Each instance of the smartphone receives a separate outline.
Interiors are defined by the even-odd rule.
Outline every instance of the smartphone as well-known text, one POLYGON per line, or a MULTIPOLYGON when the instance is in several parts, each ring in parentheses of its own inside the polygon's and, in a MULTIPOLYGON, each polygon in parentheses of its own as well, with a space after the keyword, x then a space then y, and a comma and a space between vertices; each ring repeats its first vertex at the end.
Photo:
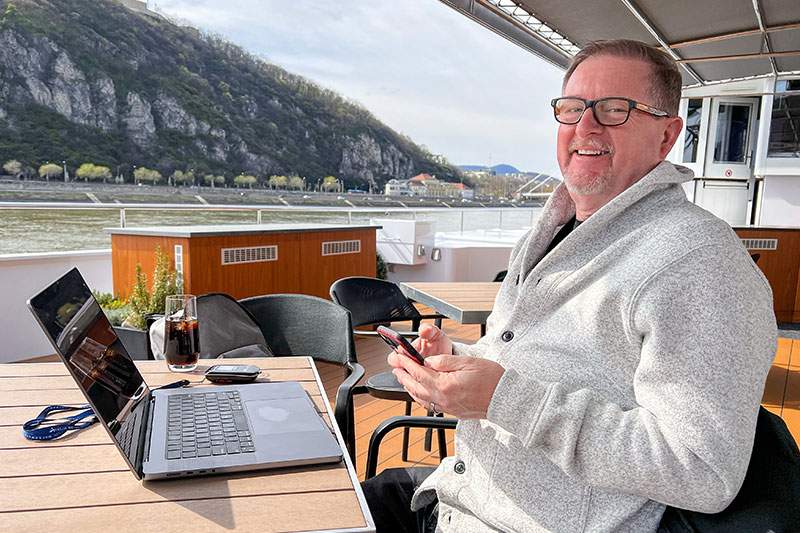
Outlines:
POLYGON ((259 367, 252 365, 229 365, 217 365, 213 366, 207 370, 205 376, 209 381, 217 383, 244 383, 254 381, 262 371, 259 367))
POLYGON ((395 349, 400 348, 403 349, 398 351, 416 361, 419 365, 424 365, 424 359, 408 340, 395 331, 387 327, 382 326, 378 326, 377 332, 385 342, 395 349))

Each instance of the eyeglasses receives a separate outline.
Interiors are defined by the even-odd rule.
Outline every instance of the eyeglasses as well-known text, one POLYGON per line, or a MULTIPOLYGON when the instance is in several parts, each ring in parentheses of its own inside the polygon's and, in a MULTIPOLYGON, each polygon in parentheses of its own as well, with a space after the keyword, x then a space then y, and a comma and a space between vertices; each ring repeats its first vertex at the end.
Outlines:
POLYGON ((657 117, 668 117, 669 113, 631 99, 620 97, 608 97, 594 100, 590 100, 574 97, 559 97, 551 101, 555 118, 559 123, 572 125, 579 123, 587 108, 592 108, 595 120, 603 126, 616 126, 624 124, 628 120, 631 110, 635 109, 657 117))

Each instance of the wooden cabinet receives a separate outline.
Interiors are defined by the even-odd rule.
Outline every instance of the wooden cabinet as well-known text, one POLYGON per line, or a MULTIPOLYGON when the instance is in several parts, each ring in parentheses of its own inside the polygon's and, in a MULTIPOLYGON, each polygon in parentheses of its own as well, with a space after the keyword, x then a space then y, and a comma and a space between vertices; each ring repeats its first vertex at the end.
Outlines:
POLYGON ((777 320, 781 322, 800 322, 800 228, 740 227, 734 227, 735 231, 748 248, 748 252, 752 255, 758 254, 757 265, 767 277, 773 292, 774 308, 777 320))
POLYGON ((159 227, 111 229, 114 293, 126 299, 135 283, 135 267, 139 263, 150 281, 155 263, 156 248, 160 247, 170 258, 172 266, 182 275, 185 292, 193 294, 224 292, 238 299, 255 295, 279 293, 301 293, 327 298, 330 285, 337 279, 348 276, 376 276, 376 231, 380 226, 354 226, 307 224, 282 224, 276 225, 159 227))

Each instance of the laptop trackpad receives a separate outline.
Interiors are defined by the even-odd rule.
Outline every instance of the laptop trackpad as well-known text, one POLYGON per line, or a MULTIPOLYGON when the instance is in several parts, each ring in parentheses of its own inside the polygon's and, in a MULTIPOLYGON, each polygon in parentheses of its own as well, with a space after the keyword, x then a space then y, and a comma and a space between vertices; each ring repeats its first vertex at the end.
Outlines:
POLYGON ((310 431, 318 431, 327 427, 307 398, 299 398, 288 398, 276 400, 252 400, 245 403, 255 435, 269 435, 310 431))

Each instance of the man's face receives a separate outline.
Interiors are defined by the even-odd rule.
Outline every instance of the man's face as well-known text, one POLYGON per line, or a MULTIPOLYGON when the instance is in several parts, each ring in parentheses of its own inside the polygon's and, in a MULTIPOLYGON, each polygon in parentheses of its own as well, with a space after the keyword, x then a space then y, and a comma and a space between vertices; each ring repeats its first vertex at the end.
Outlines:
MULTIPOLYGON (((633 109, 626 124, 610 127, 601 125, 596 121, 593 110, 587 109, 577 124, 571 125, 559 124, 557 151, 558 161, 568 189, 574 200, 577 195, 594 197, 595 203, 602 205, 640 179, 665 158, 680 131, 681 119, 656 117, 633 109)), ((605 97, 626 97, 652 106, 656 104, 650 93, 652 70, 648 64, 640 60, 599 55, 585 60, 576 68, 563 90, 563 96, 571 96, 594 100, 605 97)))

